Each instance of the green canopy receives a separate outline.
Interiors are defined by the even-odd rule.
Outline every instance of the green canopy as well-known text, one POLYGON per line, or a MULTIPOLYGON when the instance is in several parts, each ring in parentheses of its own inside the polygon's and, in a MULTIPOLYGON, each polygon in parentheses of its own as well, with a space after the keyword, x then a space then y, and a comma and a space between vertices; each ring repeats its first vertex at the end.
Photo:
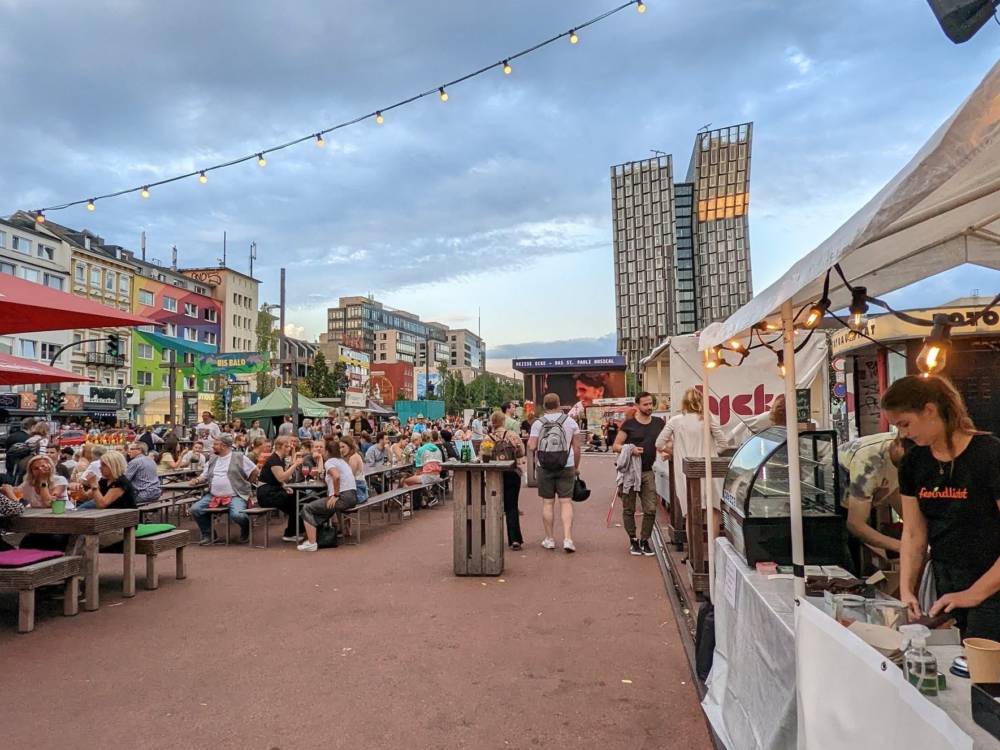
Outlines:
MULTIPOLYGON (((291 413, 291 390, 286 388, 277 388, 267 396, 248 408, 235 413, 234 416, 247 420, 280 417, 291 413)), ((329 411, 328 407, 300 394, 298 398, 298 408, 301 416, 313 418, 325 417, 329 411)))

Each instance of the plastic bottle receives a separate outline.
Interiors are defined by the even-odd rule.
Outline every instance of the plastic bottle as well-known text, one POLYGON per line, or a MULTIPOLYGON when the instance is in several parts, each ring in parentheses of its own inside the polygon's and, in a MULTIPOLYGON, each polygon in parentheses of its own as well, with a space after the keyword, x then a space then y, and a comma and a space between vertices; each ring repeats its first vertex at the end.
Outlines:
POLYGON ((936 696, 938 692, 938 672, 936 659, 926 647, 926 640, 930 633, 929 629, 923 625, 906 625, 900 627, 900 631, 908 638, 908 645, 904 655, 905 671, 908 681, 913 685, 923 694, 929 696, 936 696))

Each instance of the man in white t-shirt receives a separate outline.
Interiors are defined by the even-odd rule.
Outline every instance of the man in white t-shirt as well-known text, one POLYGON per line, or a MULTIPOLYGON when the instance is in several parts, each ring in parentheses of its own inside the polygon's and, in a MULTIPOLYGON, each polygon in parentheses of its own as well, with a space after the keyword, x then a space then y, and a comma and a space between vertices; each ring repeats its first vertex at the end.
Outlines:
POLYGON ((230 434, 222 434, 213 441, 213 456, 208 462, 202 474, 191 484, 208 484, 208 492, 191 508, 191 512, 201 532, 201 545, 212 544, 211 519, 207 511, 209 507, 228 506, 229 516, 241 529, 240 544, 249 541, 249 520, 245 512, 253 484, 257 479, 258 471, 255 463, 244 454, 233 453, 234 437, 230 434))
POLYGON ((206 442, 213 441, 221 435, 221 429, 214 419, 211 412, 205 411, 202 415, 203 421, 195 426, 195 432, 198 439, 206 442))
MULTIPOLYGON (((298 546, 298 551, 313 552, 318 551, 317 536, 317 527, 326 523, 338 513, 349 510, 358 504, 357 493, 357 485, 353 470, 340 456, 332 456, 327 456, 324 466, 324 475, 329 497, 321 497, 306 504, 302 513, 307 540, 298 546)), ((327 441, 327 447, 332 446, 340 447, 335 441, 327 441)))
POLYGON ((538 492, 543 501, 542 517, 545 535, 541 545, 546 549, 555 549, 556 545, 553 535, 555 498, 561 499, 561 516, 564 533, 563 548, 569 553, 576 551, 572 536, 572 525, 573 517, 572 496, 581 458, 581 439, 579 427, 575 420, 562 412, 558 395, 554 393, 545 394, 543 402, 545 413, 532 425, 529 440, 529 449, 534 451, 538 466, 536 474, 538 482, 538 492), (548 443, 543 426, 543 422, 560 422, 565 437, 562 447, 566 455, 564 460, 548 443))

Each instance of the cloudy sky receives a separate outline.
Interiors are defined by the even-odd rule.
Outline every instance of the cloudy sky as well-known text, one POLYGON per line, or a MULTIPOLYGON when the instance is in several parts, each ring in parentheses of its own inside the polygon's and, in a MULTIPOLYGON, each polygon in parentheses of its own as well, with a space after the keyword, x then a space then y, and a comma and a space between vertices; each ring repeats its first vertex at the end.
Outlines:
MULTIPOLYGON (((480 327, 495 356, 544 355, 563 340, 557 353, 608 353, 614 345, 609 165, 649 156, 651 148, 676 154, 675 172, 684 174, 696 130, 752 120, 755 124, 750 217, 754 287, 760 291, 843 222, 890 178, 976 85, 997 58, 1000 27, 990 24, 965 46, 948 42, 924 2, 735 0, 719 3, 649 1, 645 15, 631 8, 583 32, 576 47, 562 41, 516 62, 510 77, 497 71, 452 88, 447 104, 430 97, 388 114, 382 127, 369 120, 333 135, 322 151, 309 143, 271 155, 264 169, 255 162, 157 189, 148 201, 134 195, 50 215, 62 224, 93 229, 110 241, 134 248, 145 229, 150 256, 166 261, 176 244, 182 266, 216 262, 227 231, 229 265, 247 271, 249 242, 256 240, 263 299, 277 301, 278 268, 288 267, 290 320, 312 337, 325 329, 325 308, 340 295, 369 293, 388 304, 458 327, 480 327)), ((615 0, 509 0, 499 3, 416 0, 156 1, 149 0, 0 0, 0 72, 6 104, 0 123, 0 215, 142 184, 261 149, 383 107, 504 57, 615 6, 615 0)), ((965 269, 931 280, 903 299, 918 304, 942 302, 978 287, 985 293, 1000 289, 1000 274, 965 269)))

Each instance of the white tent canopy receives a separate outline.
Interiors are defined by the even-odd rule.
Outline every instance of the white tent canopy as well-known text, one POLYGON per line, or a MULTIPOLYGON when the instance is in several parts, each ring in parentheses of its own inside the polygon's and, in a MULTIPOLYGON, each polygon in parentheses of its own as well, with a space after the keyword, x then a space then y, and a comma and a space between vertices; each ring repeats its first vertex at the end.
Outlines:
MULTIPOLYGON (((782 277, 724 321, 708 325, 700 336, 699 345, 703 350, 747 333, 754 325, 777 314, 782 304, 790 299, 795 309, 820 298, 826 273, 838 263, 852 285, 866 287, 869 295, 876 297, 967 262, 1000 270, 1000 65, 999 61, 957 111, 942 125, 916 155, 880 192, 818 247, 793 265, 782 277)), ((834 271, 830 279, 831 310, 848 306, 852 293, 834 271)))

